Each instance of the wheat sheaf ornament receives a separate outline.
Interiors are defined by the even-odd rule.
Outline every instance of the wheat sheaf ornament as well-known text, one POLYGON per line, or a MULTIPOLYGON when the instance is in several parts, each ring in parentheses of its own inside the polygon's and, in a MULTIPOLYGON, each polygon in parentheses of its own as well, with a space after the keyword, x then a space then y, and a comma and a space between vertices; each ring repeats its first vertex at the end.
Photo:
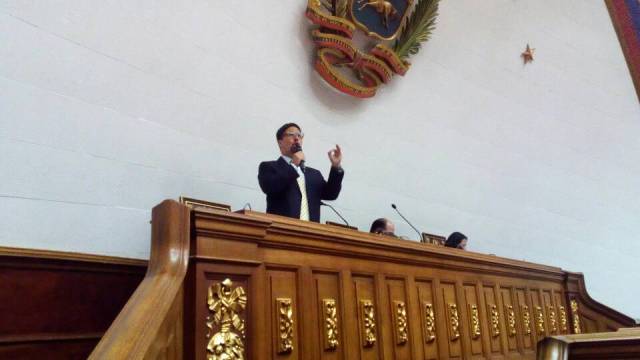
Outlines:
POLYGON ((326 82, 343 93, 360 98, 369 98, 375 96, 377 90, 381 85, 390 81, 394 74, 404 75, 409 69, 409 57, 418 53, 421 48, 421 44, 429 39, 435 27, 438 10, 439 0, 414 0, 394 0, 309 0, 306 11, 306 17, 314 24, 319 26, 311 31, 312 39, 316 46, 315 69, 326 82), (365 35, 374 40, 374 44, 365 49, 358 48, 353 41, 354 32, 358 30, 363 31, 365 35))

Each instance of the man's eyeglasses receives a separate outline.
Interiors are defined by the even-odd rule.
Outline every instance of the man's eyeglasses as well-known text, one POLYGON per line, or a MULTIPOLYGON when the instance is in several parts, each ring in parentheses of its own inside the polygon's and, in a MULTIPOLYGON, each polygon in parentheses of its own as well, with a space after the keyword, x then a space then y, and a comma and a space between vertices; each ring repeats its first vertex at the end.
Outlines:
POLYGON ((304 133, 300 132, 288 132, 284 133, 284 136, 289 137, 296 138, 300 138, 300 139, 304 138, 304 133))

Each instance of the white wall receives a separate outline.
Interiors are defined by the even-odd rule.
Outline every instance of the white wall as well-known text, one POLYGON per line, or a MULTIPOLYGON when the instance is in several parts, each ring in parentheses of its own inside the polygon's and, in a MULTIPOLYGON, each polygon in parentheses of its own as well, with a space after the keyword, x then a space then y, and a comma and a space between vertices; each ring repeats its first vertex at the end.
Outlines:
MULTIPOLYGON (((334 93, 312 71, 313 48, 303 14, 306 1, 83 1, 0 1, 0 245, 63 250, 145 258, 148 254, 150 208, 164 199, 185 195, 230 204, 235 210, 249 201, 257 211, 266 207, 256 179, 258 162, 278 156, 273 132, 283 123, 292 120, 304 126, 308 165, 328 171, 326 152, 336 142, 344 147, 346 175, 342 195, 335 204, 355 225, 367 230, 372 219, 385 215, 398 223, 398 234, 416 238, 388 206, 394 201, 410 219, 426 231, 443 234, 459 229, 471 237, 470 249, 585 272, 591 296, 630 315, 640 317, 639 293, 628 288, 638 277, 640 193, 640 107, 603 0, 527 1, 443 1, 435 36, 413 60, 413 66, 404 78, 396 78, 372 100, 362 101, 334 93), (528 42, 536 49, 534 62, 524 67, 519 56, 528 42)), ((337 220, 325 210, 323 220, 337 220)))

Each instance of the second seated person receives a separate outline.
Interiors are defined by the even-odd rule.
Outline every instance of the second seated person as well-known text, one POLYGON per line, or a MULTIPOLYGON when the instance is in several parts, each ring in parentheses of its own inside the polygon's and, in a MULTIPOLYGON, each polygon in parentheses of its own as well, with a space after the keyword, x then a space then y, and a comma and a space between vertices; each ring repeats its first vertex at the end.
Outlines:
POLYGON ((294 123, 287 123, 280 127, 275 134, 281 155, 276 161, 267 161, 260 163, 259 168, 258 178, 261 189, 266 195, 267 213, 281 215, 308 221, 320 222, 320 200, 335 200, 339 195, 344 172, 341 166, 342 152, 338 145, 327 153, 332 167, 327 182, 320 171, 305 165, 305 156, 302 150, 304 135, 300 127, 294 123))

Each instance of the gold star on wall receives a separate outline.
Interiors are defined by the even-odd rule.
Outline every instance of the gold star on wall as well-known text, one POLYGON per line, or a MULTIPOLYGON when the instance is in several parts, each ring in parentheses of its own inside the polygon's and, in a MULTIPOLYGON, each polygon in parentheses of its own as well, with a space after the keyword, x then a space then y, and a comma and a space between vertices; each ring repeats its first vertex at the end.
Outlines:
POLYGON ((525 51, 521 54, 522 59, 523 57, 524 64, 526 64, 533 61, 534 60, 533 55, 535 48, 530 48, 529 44, 527 44, 526 47, 525 51))

